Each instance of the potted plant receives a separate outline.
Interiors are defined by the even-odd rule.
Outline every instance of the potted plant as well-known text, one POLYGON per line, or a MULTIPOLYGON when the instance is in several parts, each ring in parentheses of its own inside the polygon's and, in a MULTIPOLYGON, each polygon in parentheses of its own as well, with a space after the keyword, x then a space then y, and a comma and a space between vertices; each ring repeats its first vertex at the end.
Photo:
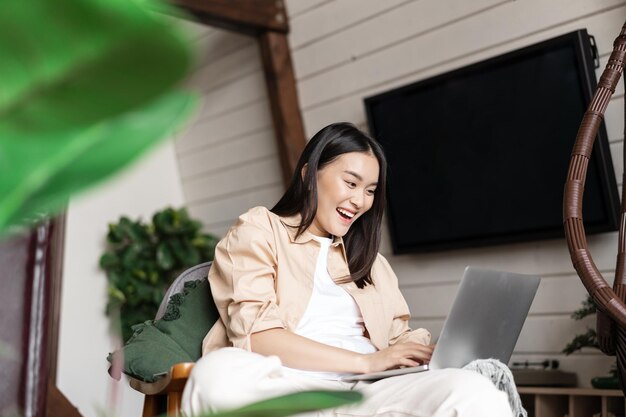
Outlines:
POLYGON ((106 273, 108 280, 108 300, 106 314, 117 320, 118 311, 123 340, 128 340, 133 333, 132 326, 154 318, 167 288, 180 273, 196 264, 213 260, 215 246, 218 240, 215 236, 201 232, 202 223, 189 217, 186 209, 167 208, 154 214, 150 223, 145 223, 140 220, 134 221, 122 216, 117 223, 110 224, 107 236, 107 247, 100 259, 100 266, 106 273))
MULTIPOLYGON (((562 352, 568 355, 587 347, 599 349, 599 345, 596 330, 588 327, 585 333, 576 335, 566 346, 562 352)), ((616 366, 614 363, 610 371, 610 375, 597 377, 592 378, 591 383, 594 388, 615 389, 619 389, 619 383, 616 366)), ((591 296, 587 295, 580 308, 572 313, 571 317, 575 320, 581 320, 590 315, 595 315, 597 310, 596 306, 591 296)))

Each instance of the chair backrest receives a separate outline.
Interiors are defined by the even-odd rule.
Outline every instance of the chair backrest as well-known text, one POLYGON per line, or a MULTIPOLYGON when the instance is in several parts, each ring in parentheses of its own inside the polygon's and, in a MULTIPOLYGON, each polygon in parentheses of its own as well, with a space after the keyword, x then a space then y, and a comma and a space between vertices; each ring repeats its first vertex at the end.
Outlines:
POLYGON ((166 292, 163 298, 155 317, 155 321, 162 318, 165 312, 171 296, 180 292, 184 289, 184 284, 189 281, 194 281, 200 279, 207 279, 208 272, 213 262, 209 261, 192 267, 181 273, 172 283, 166 292))

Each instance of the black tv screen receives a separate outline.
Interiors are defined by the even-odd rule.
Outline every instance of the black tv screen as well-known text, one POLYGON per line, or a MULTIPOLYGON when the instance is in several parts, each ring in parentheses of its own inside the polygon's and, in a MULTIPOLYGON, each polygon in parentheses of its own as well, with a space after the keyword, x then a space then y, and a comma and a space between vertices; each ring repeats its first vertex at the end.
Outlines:
MULTIPOLYGON (((562 215, 563 190, 571 152, 578 128, 596 85, 590 38, 585 29, 571 33, 444 74, 365 99, 370 132, 383 146, 389 162, 388 217, 394 253, 447 249, 563 236, 562 215)), ((605 127, 601 125, 587 175, 583 211, 584 221, 588 234, 616 230, 619 207, 617 189, 605 127)))

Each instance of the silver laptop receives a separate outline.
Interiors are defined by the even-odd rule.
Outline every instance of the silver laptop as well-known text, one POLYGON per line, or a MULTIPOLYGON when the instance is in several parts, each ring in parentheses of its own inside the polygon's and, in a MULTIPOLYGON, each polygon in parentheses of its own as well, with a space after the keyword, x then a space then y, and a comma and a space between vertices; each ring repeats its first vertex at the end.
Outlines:
POLYGON ((460 368, 477 359, 495 358, 506 364, 508 363, 537 290, 540 280, 538 276, 526 275, 467 267, 465 271, 453 305, 445 323, 429 364, 415 367, 402 368, 367 374, 360 374, 343 377, 341 381, 375 380, 409 373, 422 372, 429 369, 460 368))

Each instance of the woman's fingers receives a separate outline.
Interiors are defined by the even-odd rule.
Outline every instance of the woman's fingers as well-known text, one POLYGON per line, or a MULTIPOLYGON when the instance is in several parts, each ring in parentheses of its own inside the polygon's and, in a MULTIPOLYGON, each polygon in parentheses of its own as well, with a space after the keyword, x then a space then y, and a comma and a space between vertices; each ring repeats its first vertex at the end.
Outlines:
POLYGON ((392 346, 386 349, 387 353, 392 361, 389 365, 392 365, 389 367, 406 366, 417 366, 428 361, 432 354, 432 349, 431 347, 414 343, 409 344, 401 344, 392 346))
POLYGON ((403 355, 407 355, 410 357, 416 358, 422 360, 428 360, 432 355, 433 349, 433 345, 424 345, 416 343, 404 343, 402 344, 394 345, 391 349, 395 349, 403 355))
POLYGON ((413 360, 407 358, 403 358, 400 362, 398 367, 412 367, 419 366, 420 364, 420 363, 413 360))
POLYGON ((434 345, 427 345, 411 342, 407 342, 390 346, 367 356, 367 361, 369 364, 367 372, 373 372, 387 369, 391 369, 404 366, 418 366, 429 361, 432 355, 434 345))

